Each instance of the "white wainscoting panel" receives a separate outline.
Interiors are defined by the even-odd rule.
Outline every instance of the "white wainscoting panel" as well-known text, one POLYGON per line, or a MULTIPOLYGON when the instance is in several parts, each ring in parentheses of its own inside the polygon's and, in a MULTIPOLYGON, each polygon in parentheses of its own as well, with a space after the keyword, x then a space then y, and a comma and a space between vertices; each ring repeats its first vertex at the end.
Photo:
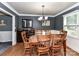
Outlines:
POLYGON ((0 42, 5 42, 12 41, 12 31, 0 31, 0 42))
POLYGON ((75 51, 79 53, 79 38, 76 38, 72 36, 68 36, 70 37, 67 37, 67 46, 69 47, 75 51))

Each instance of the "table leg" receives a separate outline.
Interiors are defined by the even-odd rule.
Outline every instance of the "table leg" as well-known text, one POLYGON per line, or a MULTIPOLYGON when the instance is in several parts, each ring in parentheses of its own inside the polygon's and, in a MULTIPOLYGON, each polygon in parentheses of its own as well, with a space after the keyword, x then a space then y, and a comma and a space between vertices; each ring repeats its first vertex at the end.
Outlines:
POLYGON ((66 40, 64 40, 63 44, 64 52, 64 56, 66 56, 66 40))

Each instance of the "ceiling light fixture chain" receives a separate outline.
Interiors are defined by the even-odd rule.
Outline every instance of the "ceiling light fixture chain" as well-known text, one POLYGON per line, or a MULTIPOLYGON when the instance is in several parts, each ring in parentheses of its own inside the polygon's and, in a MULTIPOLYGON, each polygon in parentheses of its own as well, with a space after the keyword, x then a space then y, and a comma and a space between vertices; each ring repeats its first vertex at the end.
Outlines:
POLYGON ((45 19, 44 14, 44 9, 45 5, 42 5, 42 13, 43 19, 45 19))
POLYGON ((47 20, 49 18, 45 16, 45 9, 44 11, 45 5, 40 6, 42 7, 42 16, 38 18, 39 21, 43 20, 47 20))

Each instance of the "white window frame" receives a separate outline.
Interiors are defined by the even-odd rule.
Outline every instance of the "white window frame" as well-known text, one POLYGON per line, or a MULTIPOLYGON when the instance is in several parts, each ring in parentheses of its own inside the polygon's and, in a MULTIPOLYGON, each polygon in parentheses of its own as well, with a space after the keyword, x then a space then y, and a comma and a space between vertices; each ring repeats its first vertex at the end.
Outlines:
MULTIPOLYGON (((74 11, 65 15, 63 15, 63 29, 64 27, 65 26, 71 26, 72 25, 79 26, 79 10, 75 10, 77 11, 74 11), (69 16, 73 16, 74 15, 77 14, 77 24, 73 24, 67 25, 67 23, 65 22, 67 22, 66 18, 69 16)), ((65 29, 64 28, 64 30, 65 30, 65 29)))
POLYGON ((68 31, 68 36, 71 36, 77 38, 79 37, 78 30, 79 26, 79 10, 76 10, 72 12, 67 14, 63 15, 63 26, 64 30, 68 31), (73 24, 67 25, 66 21, 66 17, 75 15, 76 13, 77 15, 77 24, 73 24), (78 26, 78 28, 74 29, 76 30, 70 30, 69 28, 69 31, 66 27, 65 29, 66 26, 78 26))

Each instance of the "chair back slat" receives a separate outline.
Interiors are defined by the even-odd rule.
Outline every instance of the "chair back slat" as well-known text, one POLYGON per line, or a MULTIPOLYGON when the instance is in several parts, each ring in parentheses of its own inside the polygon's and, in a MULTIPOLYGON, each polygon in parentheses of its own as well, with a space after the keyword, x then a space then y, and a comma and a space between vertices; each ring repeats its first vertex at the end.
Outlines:
POLYGON ((28 42, 29 41, 27 37, 26 36, 26 31, 22 31, 24 32, 21 32, 21 34, 23 42, 28 42))
POLYGON ((50 36, 48 35, 37 35, 37 38, 39 42, 39 44, 37 48, 38 55, 44 54, 48 54, 49 56, 49 52, 50 42, 50 36))
POLYGON ((60 45, 64 43, 62 42, 63 40, 62 36, 65 36, 61 34, 53 34, 53 36, 52 43, 53 47, 63 46, 62 45, 60 45))
POLYGON ((50 35, 39 35, 37 36, 39 43, 40 43, 47 46, 50 46, 50 35))

